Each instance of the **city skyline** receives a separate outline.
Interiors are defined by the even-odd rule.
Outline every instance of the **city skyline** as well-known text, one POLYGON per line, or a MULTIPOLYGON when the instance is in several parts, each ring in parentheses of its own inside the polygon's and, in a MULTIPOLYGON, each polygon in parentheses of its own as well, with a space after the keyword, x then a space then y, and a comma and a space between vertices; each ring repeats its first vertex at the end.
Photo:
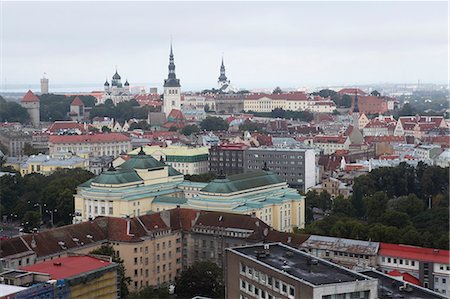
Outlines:
POLYGON ((167 75, 170 41, 172 35, 177 72, 183 91, 216 87, 223 54, 228 77, 237 88, 256 88, 280 86, 297 88, 316 85, 343 85, 381 83, 443 83, 447 81, 447 2, 397 2, 370 3, 366 2, 290 2, 286 3, 258 2, 201 3, 179 2, 162 3, 158 2, 101 2, 85 3, 3 2, 2 38, 3 44, 1 81, 2 87, 15 84, 24 85, 35 85, 44 72, 48 74, 51 84, 60 85, 97 85, 100 90, 106 77, 111 78, 116 64, 122 77, 128 79, 131 85, 155 85, 160 88, 167 75))

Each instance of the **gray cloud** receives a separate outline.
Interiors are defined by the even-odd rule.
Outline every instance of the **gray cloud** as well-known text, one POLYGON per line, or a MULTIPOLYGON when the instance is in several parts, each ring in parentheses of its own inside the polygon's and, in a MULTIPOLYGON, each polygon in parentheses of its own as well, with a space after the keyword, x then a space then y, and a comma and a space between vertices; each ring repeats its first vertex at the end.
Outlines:
POLYGON ((105 76, 110 77, 116 64, 121 74, 132 82, 146 83, 161 82, 167 74, 168 48, 171 34, 173 36, 177 74, 185 88, 203 88, 215 86, 221 55, 225 53, 227 73, 235 85, 248 88, 277 85, 298 87, 319 84, 342 84, 380 82, 447 82, 447 2, 190 2, 3 2, 3 57, 2 83, 6 78, 9 83, 36 83, 43 72, 47 72, 53 83, 98 83, 100 88, 105 76))

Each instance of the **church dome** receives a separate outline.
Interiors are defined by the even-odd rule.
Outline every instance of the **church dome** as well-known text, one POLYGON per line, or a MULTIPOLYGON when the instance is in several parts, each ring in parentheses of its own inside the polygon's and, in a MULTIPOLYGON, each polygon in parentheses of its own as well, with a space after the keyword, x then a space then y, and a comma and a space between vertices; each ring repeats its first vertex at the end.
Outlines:
POLYGON ((150 155, 146 155, 142 148, 141 147, 141 151, 136 155, 131 156, 131 158, 125 162, 120 166, 120 168, 126 170, 147 169, 151 170, 152 169, 160 169, 166 166, 164 163, 157 160, 153 157, 150 155))
POLYGON ((113 79, 116 80, 120 80, 121 78, 122 77, 118 74, 117 69, 114 75, 113 74, 113 79))
POLYGON ((126 82, 125 81, 124 86, 129 86, 129 83, 127 79, 126 82))
POLYGON ((110 86, 109 82, 106 80, 104 84, 104 86, 110 86))

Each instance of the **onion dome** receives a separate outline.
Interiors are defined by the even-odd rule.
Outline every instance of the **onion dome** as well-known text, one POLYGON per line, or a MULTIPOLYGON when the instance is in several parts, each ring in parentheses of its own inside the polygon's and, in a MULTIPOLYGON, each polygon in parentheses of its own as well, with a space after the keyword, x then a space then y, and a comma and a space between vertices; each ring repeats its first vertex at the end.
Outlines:
POLYGON ((125 81, 124 86, 129 86, 130 85, 127 79, 126 82, 125 81))

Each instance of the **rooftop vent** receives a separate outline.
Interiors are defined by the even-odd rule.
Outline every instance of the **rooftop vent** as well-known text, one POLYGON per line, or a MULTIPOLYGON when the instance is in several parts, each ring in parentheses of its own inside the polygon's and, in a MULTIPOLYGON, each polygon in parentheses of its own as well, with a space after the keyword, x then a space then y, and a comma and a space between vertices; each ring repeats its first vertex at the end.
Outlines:
POLYGON ((60 262, 54 262, 53 265, 56 266, 62 266, 62 263, 60 262))
POLYGON ((223 221, 223 216, 221 214, 218 219, 218 221, 223 221))
POLYGON ((93 236, 89 234, 85 236, 87 237, 87 238, 92 240, 93 238, 93 236))
POLYGON ((77 243, 79 242, 79 239, 77 238, 72 238, 73 241, 77 243))
POLYGON ((284 262, 283 260, 283 265, 281 266, 282 270, 288 272, 286 271, 290 270, 291 267, 289 266, 286 260, 284 262))

